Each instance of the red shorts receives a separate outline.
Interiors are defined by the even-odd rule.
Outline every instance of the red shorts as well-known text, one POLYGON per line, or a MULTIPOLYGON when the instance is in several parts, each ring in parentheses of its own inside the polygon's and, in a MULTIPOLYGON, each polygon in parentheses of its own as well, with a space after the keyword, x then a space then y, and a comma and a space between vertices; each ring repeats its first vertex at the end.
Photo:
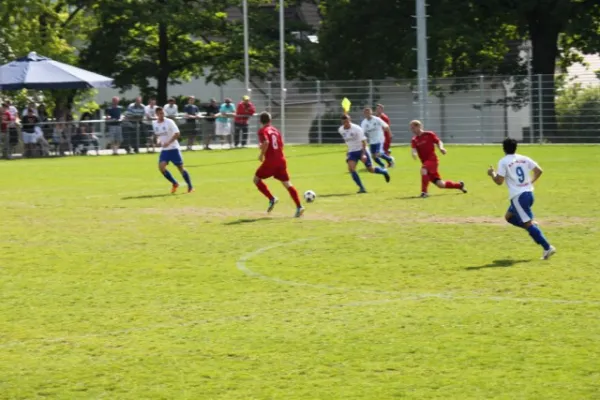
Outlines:
POLYGON ((387 132, 384 132, 385 137, 384 142, 383 149, 385 154, 389 155, 390 153, 390 149, 392 138, 391 134, 387 132))
POLYGON ((423 163, 422 168, 426 169, 429 180, 434 183, 441 179, 441 177, 439 173, 438 168, 439 165, 437 161, 427 161, 423 163))
POLYGON ((267 179, 272 177, 280 181, 285 182, 290 180, 289 175, 287 169, 287 164, 285 160, 277 163, 264 163, 257 169, 255 174, 258 178, 263 179, 267 179))

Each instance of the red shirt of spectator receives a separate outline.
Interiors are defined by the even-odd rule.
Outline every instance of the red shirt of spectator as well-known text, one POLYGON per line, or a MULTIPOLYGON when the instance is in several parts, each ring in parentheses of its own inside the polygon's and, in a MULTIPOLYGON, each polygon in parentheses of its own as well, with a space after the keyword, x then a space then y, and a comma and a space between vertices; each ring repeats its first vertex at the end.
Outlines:
POLYGON ((1 117, 0 132, 6 133, 7 132, 9 123, 11 122, 12 118, 11 114, 5 109, 1 107, 0 108, 0 119, 1 117))
POLYGON ((256 110, 255 106, 250 102, 250 98, 247 96, 243 96, 242 100, 237 106, 236 111, 236 115, 234 120, 235 124, 242 125, 248 125, 249 119, 251 117, 255 114, 256 110))

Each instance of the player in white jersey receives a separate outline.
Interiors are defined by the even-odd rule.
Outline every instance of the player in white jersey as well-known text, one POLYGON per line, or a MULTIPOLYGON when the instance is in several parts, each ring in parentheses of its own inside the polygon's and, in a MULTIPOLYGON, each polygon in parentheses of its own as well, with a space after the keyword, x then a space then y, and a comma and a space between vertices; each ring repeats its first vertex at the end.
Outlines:
POLYGON ((385 168, 377 167, 373 167, 370 154, 367 145, 367 139, 362 128, 357 125, 352 123, 350 116, 346 114, 342 116, 342 125, 338 131, 345 141, 348 147, 347 157, 346 159, 349 171, 354 181, 359 187, 358 193, 367 193, 356 170, 356 166, 359 160, 365 165, 369 172, 383 175, 387 183, 391 180, 388 172, 385 168))
POLYGON ((376 163, 381 167, 385 167, 384 163, 382 162, 380 158, 386 160, 390 168, 393 168, 394 164, 394 158, 386 154, 385 153, 383 148, 385 140, 385 136, 384 131, 391 135, 391 131, 387 123, 377 116, 373 115, 373 112, 371 108, 364 108, 364 115, 365 119, 361 122, 361 127, 365 133, 369 142, 371 155, 376 163))
POLYGON ((517 147, 517 140, 508 138, 503 141, 503 148, 506 155, 499 162, 497 172, 491 165, 488 170, 488 174, 497 185, 502 185, 505 181, 509 191, 510 206, 507 211, 505 217, 506 221, 515 226, 527 230, 532 239, 544 249, 542 259, 547 259, 557 252, 555 247, 550 245, 537 225, 533 220, 533 216, 532 207, 534 203, 533 189, 533 185, 539 178, 543 172, 537 163, 530 158, 516 153, 517 147), (533 171, 533 178, 530 176, 533 171))
POLYGON ((178 140, 180 133, 178 126, 173 120, 165 117, 165 113, 163 107, 156 107, 155 111, 157 119, 153 121, 153 132, 162 148, 159 158, 159 170, 168 181, 172 183, 172 188, 171 193, 175 193, 179 185, 178 183, 167 169, 167 165, 171 162, 177 167, 188 186, 188 193, 194 191, 189 174, 184 168, 182 155, 180 150, 180 146, 178 140))

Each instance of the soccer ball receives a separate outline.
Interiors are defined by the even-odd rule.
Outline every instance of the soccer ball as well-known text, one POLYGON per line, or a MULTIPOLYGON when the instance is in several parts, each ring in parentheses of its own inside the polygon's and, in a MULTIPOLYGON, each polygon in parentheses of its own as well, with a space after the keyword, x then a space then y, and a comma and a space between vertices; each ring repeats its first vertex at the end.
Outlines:
POLYGON ((304 193, 304 198, 306 202, 310 203, 314 202, 316 198, 316 194, 314 191, 310 190, 309 190, 304 193))

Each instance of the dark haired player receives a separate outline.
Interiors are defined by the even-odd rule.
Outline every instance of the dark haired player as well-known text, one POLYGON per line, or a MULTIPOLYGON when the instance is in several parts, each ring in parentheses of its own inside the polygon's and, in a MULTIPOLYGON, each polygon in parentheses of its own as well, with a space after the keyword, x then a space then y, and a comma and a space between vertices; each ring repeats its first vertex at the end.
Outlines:
POLYGON ((517 147, 517 142, 515 139, 507 138, 503 142, 503 148, 505 155, 499 162, 497 173, 491 165, 488 170, 488 174, 497 185, 502 185, 505 181, 509 191, 510 205, 505 215, 506 221, 515 226, 527 230, 532 239, 544 249, 542 259, 546 260, 556 253, 556 248, 549 244, 542 232, 533 220, 533 216, 532 207, 534 203, 533 189, 533 184, 539 179, 543 172, 537 163, 530 158, 516 153, 517 147), (533 178, 530 176, 533 170, 533 178))

